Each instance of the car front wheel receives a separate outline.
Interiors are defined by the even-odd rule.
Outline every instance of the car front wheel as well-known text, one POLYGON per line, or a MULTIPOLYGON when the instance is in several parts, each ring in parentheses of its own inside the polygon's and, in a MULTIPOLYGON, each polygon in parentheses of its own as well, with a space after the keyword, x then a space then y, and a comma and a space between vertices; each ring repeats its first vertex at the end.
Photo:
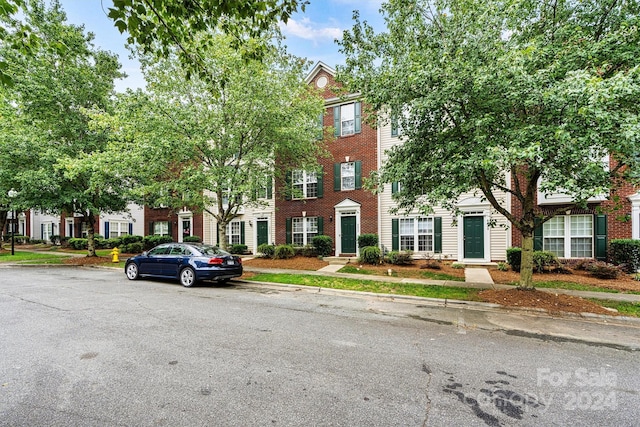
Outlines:
POLYGON ((196 282, 195 271, 190 267, 186 267, 181 271, 180 276, 180 283, 185 287, 189 287, 193 286, 196 282))
POLYGON ((126 274, 129 280, 135 280, 139 277, 139 273, 137 265, 135 263, 131 263, 127 265, 126 270, 126 274))

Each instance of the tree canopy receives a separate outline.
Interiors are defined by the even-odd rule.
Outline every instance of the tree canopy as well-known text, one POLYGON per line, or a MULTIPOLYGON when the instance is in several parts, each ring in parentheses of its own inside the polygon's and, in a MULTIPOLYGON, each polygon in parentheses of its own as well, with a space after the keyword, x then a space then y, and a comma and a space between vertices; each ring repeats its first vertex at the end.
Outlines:
POLYGON ((165 57, 171 54, 177 56, 187 71, 187 76, 194 72, 204 79, 213 78, 210 74, 216 70, 208 70, 205 52, 215 47, 215 33, 221 32, 231 37, 230 41, 235 49, 242 53, 245 58, 258 59, 264 57, 268 50, 268 43, 263 36, 273 30, 279 21, 286 23, 291 15, 300 8, 303 12, 308 1, 300 0, 256 0, 234 1, 208 0, 171 1, 143 0, 114 0, 113 7, 109 9, 109 16, 121 33, 128 32, 128 43, 141 49, 144 54, 165 57))
POLYGON ((609 193, 618 178, 637 180, 639 167, 640 60, 639 3, 633 0, 541 0, 391 0, 382 7, 388 30, 378 34, 355 14, 356 23, 340 43, 347 58, 345 67, 338 67, 338 77, 352 90, 359 90, 374 111, 385 111, 403 128, 404 142, 389 152, 389 160, 379 173, 380 182, 402 181, 401 191, 394 195, 401 208, 442 206, 455 208, 456 200, 463 192, 478 191, 523 234, 522 286, 531 286, 531 265, 534 227, 559 213, 536 208, 536 192, 568 194, 575 201, 561 210, 585 205, 590 197, 609 193), (495 194, 502 192, 513 198, 515 207, 508 211, 495 194), (612 163, 603 161, 610 154, 612 163))
POLYGON ((115 80, 123 76, 116 55, 95 48, 92 43, 93 35, 85 33, 83 28, 67 24, 65 15, 57 1, 47 9, 42 1, 31 1, 25 10, 26 21, 40 41, 32 55, 22 55, 6 42, 1 44, 2 56, 9 59, 9 71, 14 81, 14 86, 3 88, 6 101, 3 129, 19 144, 11 144, 10 152, 22 161, 14 162, 12 170, 22 206, 59 214, 63 212, 80 215, 89 226, 90 255, 95 255, 93 248, 93 226, 98 212, 123 211, 128 203, 122 186, 105 166, 109 161, 106 135, 90 128, 86 110, 94 108, 110 110, 115 80), (7 127, 10 123, 14 127, 10 132, 7 127))
POLYGON ((287 165, 316 165, 318 156, 324 152, 318 139, 318 118, 323 109, 323 101, 304 82, 304 61, 288 55, 280 48, 271 44, 269 54, 260 60, 247 59, 233 47, 233 37, 217 33, 214 37, 215 47, 205 52, 204 59, 209 70, 215 70, 216 79, 204 80, 196 76, 186 79, 186 71, 175 53, 161 60, 150 56, 142 56, 143 71, 148 84, 146 91, 131 92, 121 97, 116 116, 95 119, 111 130, 113 139, 121 148, 122 166, 126 165, 138 200, 152 205, 169 207, 176 211, 185 208, 195 211, 208 211, 218 222, 221 241, 225 242, 226 225, 237 216, 242 207, 259 205, 273 185, 273 181, 287 165))

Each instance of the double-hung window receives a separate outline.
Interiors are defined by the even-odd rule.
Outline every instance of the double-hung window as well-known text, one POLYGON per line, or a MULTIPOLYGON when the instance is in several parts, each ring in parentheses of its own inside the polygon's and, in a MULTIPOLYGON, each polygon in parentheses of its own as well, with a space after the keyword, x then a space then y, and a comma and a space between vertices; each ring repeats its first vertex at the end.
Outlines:
POLYGON ((361 132, 361 106, 360 102, 353 102, 334 107, 334 136, 347 136, 359 133, 361 132))
POLYGON ((314 198, 318 197, 318 180, 317 173, 313 171, 294 170, 292 173, 293 199, 297 199, 314 198))
POLYGON ((292 219, 292 243, 296 246, 303 246, 311 243, 313 237, 318 235, 318 217, 297 217, 292 219))
POLYGON ((434 218, 421 218, 402 218, 398 220, 399 249, 403 251, 426 252, 434 252, 434 218))
POLYGON ((594 232, 593 215, 571 215, 567 216, 556 216, 543 224, 543 246, 544 250, 549 251, 562 258, 589 258, 593 257, 593 236, 594 232))
POLYGON ((109 221, 105 223, 105 234, 110 238, 114 238, 130 234, 130 223, 122 221, 109 221))
POLYGON ((355 163, 353 162, 341 163, 341 190, 353 190, 356 188, 355 183, 355 176, 356 178, 355 169, 355 163))
POLYGON ((340 191, 357 190, 362 188, 362 161, 350 161, 352 162, 336 163, 334 165, 334 191, 340 191))
POLYGON ((228 239, 228 243, 232 245, 241 244, 241 225, 239 221, 232 221, 228 227, 228 233, 227 237, 228 239))
POLYGON ((164 236, 168 236, 169 234, 169 222, 167 221, 158 221, 153 223, 153 234, 155 235, 164 236))

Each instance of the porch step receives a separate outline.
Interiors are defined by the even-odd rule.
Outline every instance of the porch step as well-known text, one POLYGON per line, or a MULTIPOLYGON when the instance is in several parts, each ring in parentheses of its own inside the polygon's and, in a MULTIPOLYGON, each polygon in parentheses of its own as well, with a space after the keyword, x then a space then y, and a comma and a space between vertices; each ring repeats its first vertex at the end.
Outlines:
POLYGON ((357 258, 354 254, 353 256, 328 257, 324 257, 323 260, 327 262, 331 265, 345 265, 349 263, 353 263, 357 262, 357 258))

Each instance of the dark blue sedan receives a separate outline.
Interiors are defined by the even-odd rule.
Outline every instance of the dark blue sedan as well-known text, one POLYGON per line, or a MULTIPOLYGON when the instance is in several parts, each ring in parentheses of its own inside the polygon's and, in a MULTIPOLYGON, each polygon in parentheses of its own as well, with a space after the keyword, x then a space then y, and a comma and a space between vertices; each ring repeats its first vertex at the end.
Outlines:
POLYGON ((183 286, 190 287, 202 280, 212 280, 223 283, 242 275, 243 271, 241 259, 217 247, 193 243, 169 243, 159 245, 148 251, 128 259, 125 266, 125 272, 129 280, 134 280, 142 276, 178 279, 183 286))

